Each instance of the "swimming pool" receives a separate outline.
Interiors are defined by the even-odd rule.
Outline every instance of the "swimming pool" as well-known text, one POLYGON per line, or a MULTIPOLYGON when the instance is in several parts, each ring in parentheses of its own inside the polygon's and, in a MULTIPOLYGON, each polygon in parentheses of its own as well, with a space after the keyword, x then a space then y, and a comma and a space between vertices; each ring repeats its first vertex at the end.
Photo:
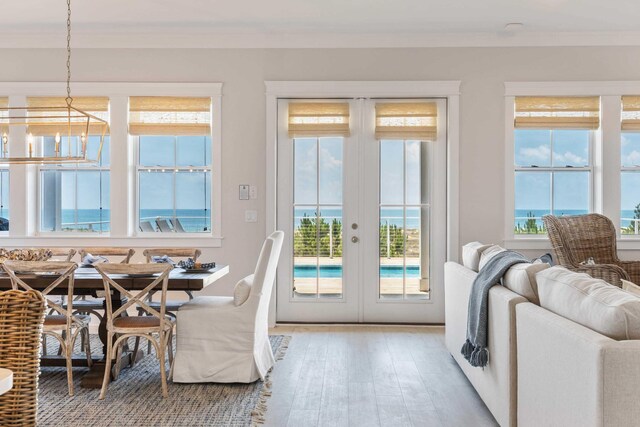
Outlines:
MULTIPOLYGON (((319 277, 324 278, 338 278, 342 277, 342 265, 325 265, 318 267, 311 265, 298 265, 294 267, 294 278, 315 278, 317 274, 317 270, 319 267, 319 277)), ((380 268, 380 278, 402 278, 403 274, 403 267, 394 265, 382 265, 380 268)), ((406 278, 419 278, 420 276, 419 266, 406 266, 406 278)))

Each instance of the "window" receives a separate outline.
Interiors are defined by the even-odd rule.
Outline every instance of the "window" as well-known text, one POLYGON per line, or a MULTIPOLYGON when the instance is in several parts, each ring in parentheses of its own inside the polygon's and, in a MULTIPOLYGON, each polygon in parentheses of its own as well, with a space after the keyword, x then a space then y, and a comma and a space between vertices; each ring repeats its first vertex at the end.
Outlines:
MULTIPOLYGON (((40 232, 80 232, 105 233, 110 231, 110 157, 109 136, 102 139, 100 135, 94 135, 91 128, 89 136, 77 135, 83 131, 72 127, 72 136, 68 135, 66 124, 56 124, 39 127, 29 126, 28 132, 34 136, 35 150, 39 155, 52 156, 59 150, 62 156, 71 155, 80 155, 84 145, 90 159, 98 159, 97 163, 62 164, 58 165, 43 165, 39 167, 40 232)), ((109 117, 108 108, 109 100, 105 97, 74 97, 73 105, 107 121, 109 117)), ((28 106, 42 106, 48 103, 53 106, 66 105, 63 98, 44 98, 32 97, 27 99, 28 106)))
POLYGON ((6 168, 1 168, 0 171, 0 231, 8 231, 9 229, 9 170, 6 168))
POLYGON ((137 167, 138 177, 138 226, 140 232, 211 233, 211 172, 212 153, 211 130, 211 98, 139 97, 130 97, 129 133, 137 139, 138 155, 137 167))
POLYGON ((599 128, 599 97, 516 97, 515 107, 514 140, 514 164, 515 168, 514 187, 514 234, 545 234, 541 217, 547 214, 560 215, 584 214, 592 211, 592 149, 595 129, 599 128))
POLYGON ((621 201, 620 224, 621 234, 634 235, 640 234, 640 96, 622 96, 621 135, 621 201))

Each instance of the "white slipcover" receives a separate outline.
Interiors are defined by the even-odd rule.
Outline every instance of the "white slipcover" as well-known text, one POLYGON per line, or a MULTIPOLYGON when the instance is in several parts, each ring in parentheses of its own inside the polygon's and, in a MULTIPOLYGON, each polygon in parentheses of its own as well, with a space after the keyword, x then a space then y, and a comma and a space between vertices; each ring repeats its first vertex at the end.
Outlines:
POLYGON ((180 383, 215 382, 224 383, 248 383, 263 379, 275 362, 268 336, 268 319, 269 303, 284 235, 283 231, 276 231, 267 238, 262 248, 255 273, 244 279, 252 284, 249 298, 241 306, 235 306, 233 297, 213 296, 199 296, 181 306, 177 314, 177 347, 174 363, 173 381, 180 383))

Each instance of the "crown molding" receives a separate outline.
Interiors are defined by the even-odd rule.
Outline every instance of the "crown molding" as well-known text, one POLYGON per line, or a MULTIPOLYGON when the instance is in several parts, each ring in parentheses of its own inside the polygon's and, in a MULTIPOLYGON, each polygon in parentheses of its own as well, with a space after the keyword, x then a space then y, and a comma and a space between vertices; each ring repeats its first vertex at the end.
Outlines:
MULTIPOLYGON (((433 47, 531 47, 574 46, 640 46, 640 31, 624 32, 547 32, 543 33, 527 32, 514 33, 502 32, 467 33, 428 33, 424 32, 404 33, 276 33, 254 32, 195 32, 188 30, 173 29, 165 32, 133 32, 129 33, 85 32, 77 32, 74 36, 73 48, 272 48, 410 48, 433 47)), ((63 48, 65 42, 59 33, 47 32, 35 34, 0 32, 0 48, 63 48)))

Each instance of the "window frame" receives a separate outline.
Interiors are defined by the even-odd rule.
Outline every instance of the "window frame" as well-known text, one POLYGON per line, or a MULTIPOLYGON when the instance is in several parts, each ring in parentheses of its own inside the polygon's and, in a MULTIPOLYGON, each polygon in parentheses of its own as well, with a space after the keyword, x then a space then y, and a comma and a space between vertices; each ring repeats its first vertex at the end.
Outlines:
MULTIPOLYGON (((112 190, 110 196, 111 226, 110 233, 40 232, 39 167, 32 165, 10 165, 10 192, 9 207, 26 215, 12 219, 9 232, 0 232, 6 246, 99 246, 104 245, 142 247, 161 247, 169 244, 176 247, 190 247, 194 245, 194 239, 198 241, 197 246, 204 248, 222 247, 221 166, 221 115, 222 83, 160 83, 81 82, 73 84, 73 96, 107 96, 110 100, 110 178, 112 190), (211 233, 190 233, 186 236, 176 233, 160 233, 138 236, 135 208, 137 210, 136 161, 128 131, 128 100, 129 96, 165 96, 210 97, 212 102, 211 139, 211 233)), ((9 96, 9 106, 26 106, 26 96, 60 96, 65 90, 65 82, 0 82, 0 95, 9 96)), ((17 155, 25 151, 24 143, 19 142, 27 135, 21 129, 15 128, 10 133, 9 150, 17 155)))
POLYGON ((640 95, 640 81, 553 81, 551 82, 505 82, 504 113, 505 144, 504 149, 505 154, 504 187, 505 194, 504 223, 504 244, 507 248, 519 250, 550 250, 551 246, 547 236, 522 235, 518 236, 513 233, 514 215, 514 148, 514 106, 516 96, 600 96, 600 128, 594 132, 595 138, 592 148, 593 158, 592 163, 594 170, 592 174, 593 188, 593 212, 603 214, 612 219, 617 233, 619 250, 636 250, 640 236, 620 235, 621 193, 621 99, 623 95, 640 95))
MULTIPOLYGON (((213 199, 213 158, 208 166, 167 166, 163 167, 155 166, 140 166, 140 136, 134 136, 130 135, 130 139, 133 145, 135 169, 135 221, 134 226, 136 236, 154 237, 158 232, 144 232, 139 229, 140 223, 140 172, 146 170, 173 169, 173 176, 178 173, 192 170, 195 172, 209 172, 211 181, 210 186, 212 190, 209 195, 210 205, 209 210, 211 218, 210 226, 210 230, 206 232, 192 232, 182 233, 187 236, 200 237, 214 237, 213 199)), ((177 184, 174 178, 173 192, 174 206, 174 213, 175 208, 177 184)), ((174 143, 174 157, 177 163, 177 157, 178 149, 176 140, 174 143)), ((211 136, 211 151, 213 151, 213 139, 211 136)), ((172 136, 177 139, 179 136, 172 136)))
MULTIPOLYGON (((589 172, 588 187, 588 197, 589 195, 588 209, 590 213, 594 212, 594 147, 596 140, 596 130, 589 130, 589 139, 588 144, 589 162, 588 166, 578 167, 558 166, 553 166, 554 132, 565 130, 563 129, 543 129, 535 128, 538 130, 550 131, 550 154, 551 166, 517 166, 515 160, 515 131, 517 130, 514 126, 513 133, 514 133, 513 148, 512 165, 514 185, 513 196, 514 201, 513 206, 513 217, 512 230, 515 228, 515 176, 518 172, 539 173, 551 173, 550 194, 550 210, 553 214, 554 208, 554 182, 553 173, 558 172, 566 172, 570 173, 577 172, 589 172)), ((540 236, 540 234, 531 234, 523 233, 519 234, 511 231, 516 239, 540 236)), ((521 128, 524 129, 534 129, 532 128, 521 128)))

